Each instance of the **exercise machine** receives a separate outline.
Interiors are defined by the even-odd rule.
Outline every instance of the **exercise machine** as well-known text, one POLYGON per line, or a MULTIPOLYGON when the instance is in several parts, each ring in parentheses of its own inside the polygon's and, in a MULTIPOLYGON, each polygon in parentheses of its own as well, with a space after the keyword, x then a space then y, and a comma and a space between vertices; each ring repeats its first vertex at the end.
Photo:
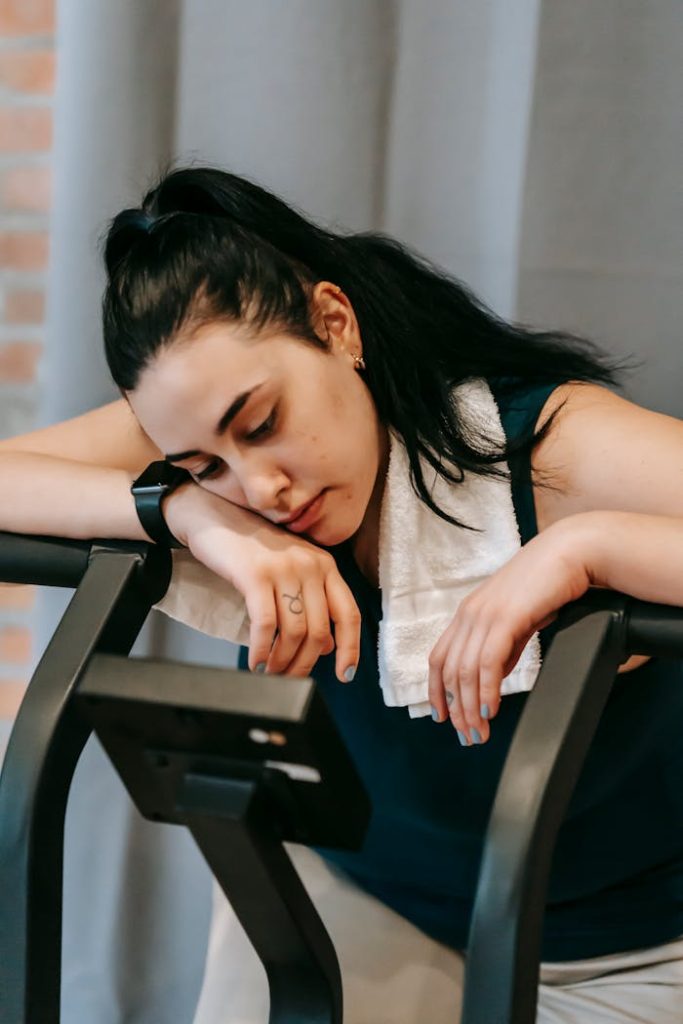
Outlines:
MULTIPOLYGON (((165 593, 171 577, 171 551, 141 542, 101 540, 83 541, 0 533, 0 581, 74 588, 74 594, 32 677, 11 733, 0 778, 0 1014, 1 1024, 59 1024, 64 818, 72 776, 86 740, 94 730, 140 812, 150 820, 187 826, 265 966, 270 994, 270 1024, 343 1024, 341 979, 335 949, 282 844, 287 841, 353 849, 361 846, 371 811, 367 794, 313 680, 259 675, 257 686, 251 673, 159 659, 127 657, 151 608, 165 593)), ((612 591, 596 590, 561 610, 556 633, 514 735, 490 815, 469 936, 461 1024, 533 1024, 535 1019, 543 916, 551 860, 556 837, 619 666, 630 654, 683 657, 683 609, 637 601, 612 591)))

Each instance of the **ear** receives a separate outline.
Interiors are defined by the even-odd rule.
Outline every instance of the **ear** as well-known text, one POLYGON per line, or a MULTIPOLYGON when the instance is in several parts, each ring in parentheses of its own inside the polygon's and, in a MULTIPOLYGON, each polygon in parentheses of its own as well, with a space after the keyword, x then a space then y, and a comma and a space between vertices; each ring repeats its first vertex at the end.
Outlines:
POLYGON ((338 354, 345 352, 357 352, 361 349, 360 334, 356 317, 350 301, 338 285, 326 280, 317 282, 312 293, 313 322, 317 334, 330 344, 332 351, 338 354))

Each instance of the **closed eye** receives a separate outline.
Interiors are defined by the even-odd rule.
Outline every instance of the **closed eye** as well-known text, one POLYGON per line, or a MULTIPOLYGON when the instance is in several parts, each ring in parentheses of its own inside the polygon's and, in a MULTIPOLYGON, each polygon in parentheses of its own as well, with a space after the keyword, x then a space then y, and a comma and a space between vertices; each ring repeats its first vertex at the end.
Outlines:
MULTIPOLYGON (((277 407, 274 407, 267 419, 253 431, 245 436, 247 441, 254 441, 262 439, 270 435, 274 429, 276 417, 277 407)), ((199 472, 195 471, 191 471, 194 478, 197 482, 207 479, 216 478, 224 467, 222 460, 215 459, 199 472)))
POLYGON ((197 482, 217 476, 224 466, 223 461, 217 459, 208 464, 208 466, 199 472, 194 471, 190 471, 193 478, 197 482))
POLYGON ((259 439, 271 433, 274 427, 276 415, 276 408, 274 407, 269 416, 262 424, 249 434, 245 435, 247 440, 251 441, 259 439))

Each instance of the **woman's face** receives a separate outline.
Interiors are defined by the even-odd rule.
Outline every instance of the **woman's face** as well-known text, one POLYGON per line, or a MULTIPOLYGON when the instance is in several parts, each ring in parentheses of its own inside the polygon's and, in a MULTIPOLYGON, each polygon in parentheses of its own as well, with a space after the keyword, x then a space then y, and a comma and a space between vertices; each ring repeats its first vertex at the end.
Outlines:
POLYGON ((367 514, 378 513, 388 450, 386 429, 379 423, 371 393, 354 367, 353 355, 363 353, 357 323, 347 298, 321 282, 315 290, 319 315, 316 327, 321 337, 329 336, 329 353, 275 330, 254 338, 238 325, 213 321, 160 353, 143 373, 136 389, 127 396, 137 419, 149 437, 172 463, 191 470, 200 486, 277 524, 322 494, 309 516, 291 524, 291 529, 326 547, 338 544, 356 534, 367 514))

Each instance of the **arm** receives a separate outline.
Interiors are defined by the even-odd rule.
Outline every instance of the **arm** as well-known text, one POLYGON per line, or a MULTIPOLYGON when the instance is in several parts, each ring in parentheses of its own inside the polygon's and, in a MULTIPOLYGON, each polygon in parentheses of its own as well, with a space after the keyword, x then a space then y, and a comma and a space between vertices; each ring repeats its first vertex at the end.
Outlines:
MULTIPOLYGON (((183 484, 164 500, 164 513, 172 532, 189 548, 197 563, 191 572, 207 567, 199 594, 195 589, 192 602, 198 618, 190 624, 202 629, 213 606, 212 588, 220 585, 219 576, 240 593, 229 596, 231 608, 244 601, 249 615, 250 667, 263 663, 269 671, 306 676, 319 657, 336 647, 337 677, 343 682, 349 666, 357 666, 360 643, 360 617, 355 601, 331 554, 254 513, 225 500, 194 483, 183 484), (300 592, 306 595, 306 609, 292 613, 282 594, 300 592), (331 621, 337 628, 332 639, 331 621)), ((164 457, 140 428, 125 400, 121 400, 48 428, 0 442, 0 487, 9 500, 0 501, 0 530, 84 539, 104 537, 149 540, 140 525, 130 487, 132 480, 150 462, 164 457)), ((184 590, 174 607, 182 606, 185 622, 187 577, 175 572, 167 599, 174 588, 184 590)))
POLYGON ((599 386, 566 384, 554 391, 541 414, 540 421, 566 400, 550 434, 534 454, 533 470, 557 475, 558 491, 537 487, 534 494, 540 532, 564 524, 563 530, 569 532, 570 549, 581 559, 591 585, 611 588, 644 600, 683 606, 683 421, 639 407, 599 386))
POLYGON ((2 451, 0 455, 0 479, 7 499, 0 503, 0 530, 41 535, 51 535, 77 539, 103 537, 149 540, 140 524, 130 491, 133 475, 127 470, 91 465, 39 453, 2 451))
POLYGON ((512 670, 531 635, 554 619, 562 606, 581 596, 589 586, 606 586, 645 600, 683 606, 683 422, 639 407, 596 385, 568 384, 554 390, 541 414, 540 421, 566 400, 548 436, 538 447, 532 460, 533 469, 555 485, 552 490, 536 485, 534 493, 539 533, 506 564, 464 600, 430 656, 430 696, 441 721, 449 716, 461 735, 475 731, 484 742, 489 736, 488 718, 494 718, 500 703, 500 682, 512 670))
POLYGON ((92 537, 109 537, 149 540, 139 522, 130 490, 132 480, 149 462, 160 457, 160 453, 142 431, 125 401, 121 399, 64 422, 0 442, 0 478, 5 499, 0 504, 0 530, 85 539, 92 537))
POLYGON ((597 511, 577 514, 566 520, 573 530, 576 544, 582 556, 591 585, 613 589, 643 600, 683 607, 683 517, 661 516, 615 511, 597 511))

